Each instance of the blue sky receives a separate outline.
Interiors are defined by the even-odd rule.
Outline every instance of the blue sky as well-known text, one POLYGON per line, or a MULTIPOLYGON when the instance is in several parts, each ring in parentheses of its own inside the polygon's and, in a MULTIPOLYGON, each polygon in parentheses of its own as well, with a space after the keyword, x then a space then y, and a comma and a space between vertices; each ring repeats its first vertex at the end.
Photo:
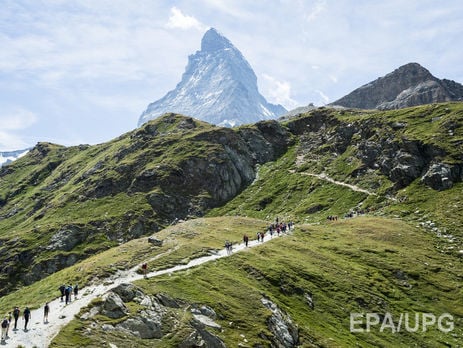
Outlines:
POLYGON ((420 0, 228 0, 171 1, 153 0, 0 0, 0 151, 15 150, 35 145, 38 141, 47 141, 64 145, 93 144, 107 141, 135 128, 139 117, 148 104, 162 97, 180 81, 189 55, 199 50, 202 36, 209 27, 214 27, 225 36, 241 51, 256 73, 260 91, 271 103, 281 103, 288 109, 312 103, 320 105, 334 101, 362 85, 388 73, 407 62, 418 62, 439 78, 446 78, 463 83, 463 3, 459 0, 436 1, 420 0))

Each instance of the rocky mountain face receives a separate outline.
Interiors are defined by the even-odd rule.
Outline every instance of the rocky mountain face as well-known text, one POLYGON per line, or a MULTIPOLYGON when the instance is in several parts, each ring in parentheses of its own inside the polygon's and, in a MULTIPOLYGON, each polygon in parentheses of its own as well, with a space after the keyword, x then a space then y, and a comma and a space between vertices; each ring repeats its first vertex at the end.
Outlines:
POLYGON ((188 64, 180 82, 175 89, 169 92, 162 98, 150 104, 140 117, 138 124, 140 125, 167 112, 173 112, 191 116, 210 123, 223 126, 232 126, 253 123, 263 120, 276 118, 286 111, 283 106, 268 103, 258 90, 256 76, 251 67, 238 49, 215 29, 211 28, 204 35, 201 42, 201 50, 190 56, 188 64))
MULTIPOLYGON (((302 166, 312 168, 327 169, 334 165, 339 166, 338 159, 347 153, 350 155, 346 158, 348 168, 344 174, 353 183, 363 182, 364 187, 368 182, 367 178, 373 176, 377 178, 368 184, 368 188, 373 192, 379 187, 380 177, 383 176, 391 183, 390 192, 394 193, 418 180, 423 184, 436 190, 445 190, 450 188, 455 184, 463 181, 463 159, 459 153, 462 149, 461 143, 451 150, 439 143, 425 141, 412 133, 406 135, 410 130, 410 125, 405 122, 397 122, 379 117, 370 117, 354 121, 333 117, 338 112, 331 109, 319 109, 310 113, 310 118, 301 118, 294 120, 287 125, 292 133, 300 136, 298 160, 302 166), (324 168, 320 168, 319 158, 324 158, 324 168)), ((458 128, 457 123, 450 121, 443 125, 443 134, 433 133, 436 138, 446 137, 458 128)), ((440 122, 440 117, 429 121, 436 123, 440 122)), ((450 109, 441 110, 445 113, 450 113, 450 109)))
POLYGON ((454 101, 459 101, 463 100, 463 85, 451 80, 441 79, 436 78, 426 69, 416 63, 409 63, 378 79, 360 87, 352 92, 331 104, 336 105, 353 108, 368 109, 396 109, 439 102, 454 101))

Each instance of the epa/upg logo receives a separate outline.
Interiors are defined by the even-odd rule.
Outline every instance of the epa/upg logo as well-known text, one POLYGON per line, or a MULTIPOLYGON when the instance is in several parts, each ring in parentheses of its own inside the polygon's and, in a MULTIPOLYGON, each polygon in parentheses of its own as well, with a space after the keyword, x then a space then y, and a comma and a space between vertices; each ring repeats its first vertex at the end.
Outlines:
POLYGON ((392 333, 397 333, 403 331, 410 332, 427 331, 429 327, 436 326, 442 332, 447 333, 454 330, 454 320, 452 315, 448 313, 444 313, 438 316, 432 313, 418 313, 402 313, 394 318, 390 313, 381 314, 375 313, 350 313, 350 332, 357 333, 369 332, 373 329, 377 329, 381 332, 390 331, 392 333))

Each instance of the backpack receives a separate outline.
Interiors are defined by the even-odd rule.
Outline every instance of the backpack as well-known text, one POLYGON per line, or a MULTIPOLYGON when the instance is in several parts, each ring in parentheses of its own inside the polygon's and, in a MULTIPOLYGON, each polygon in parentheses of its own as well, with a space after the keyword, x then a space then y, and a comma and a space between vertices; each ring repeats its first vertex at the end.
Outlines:
POLYGON ((20 311, 19 309, 15 308, 13 311, 13 316, 16 317, 14 318, 19 317, 20 311))
POLYGON ((2 327, 3 328, 7 328, 9 323, 7 319, 4 319, 1 325, 2 327))

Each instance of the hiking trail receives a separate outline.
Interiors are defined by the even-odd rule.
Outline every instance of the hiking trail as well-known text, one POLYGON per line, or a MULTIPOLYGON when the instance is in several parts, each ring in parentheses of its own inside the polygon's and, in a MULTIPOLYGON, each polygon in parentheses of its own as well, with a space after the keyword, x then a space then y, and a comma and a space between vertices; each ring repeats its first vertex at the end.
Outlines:
MULTIPOLYGON (((48 347, 52 340, 60 331, 65 326, 77 315, 82 308, 88 305, 91 301, 123 283, 130 283, 144 278, 143 274, 136 273, 141 268, 141 264, 127 270, 120 271, 113 275, 103 280, 97 285, 91 285, 80 289, 76 300, 72 294, 73 300, 67 305, 60 300, 60 296, 49 302, 50 311, 48 317, 48 323, 43 322, 44 304, 38 309, 31 310, 31 318, 29 322, 27 331, 24 330, 24 321, 22 316, 24 308, 20 308, 21 312, 18 322, 17 330, 13 332, 14 322, 14 318, 10 325, 9 336, 5 341, 0 343, 0 346, 33 348, 31 347, 44 348, 48 347)), ((210 255, 197 258, 192 260, 186 264, 176 266, 166 269, 147 273, 146 277, 150 278, 183 270, 187 269, 215 260, 225 257, 230 256, 225 248, 214 252, 210 255)), ((275 234, 272 239, 266 232, 264 241, 250 240, 247 248, 259 246, 275 238, 279 238, 288 234, 288 231, 278 236, 275 234)), ((233 245, 233 250, 232 254, 246 249, 244 242, 237 245, 233 245)), ((162 256, 157 254, 153 259, 162 256)), ((170 249, 167 253, 174 251, 170 249)), ((289 232, 290 234, 294 226, 289 232)))

